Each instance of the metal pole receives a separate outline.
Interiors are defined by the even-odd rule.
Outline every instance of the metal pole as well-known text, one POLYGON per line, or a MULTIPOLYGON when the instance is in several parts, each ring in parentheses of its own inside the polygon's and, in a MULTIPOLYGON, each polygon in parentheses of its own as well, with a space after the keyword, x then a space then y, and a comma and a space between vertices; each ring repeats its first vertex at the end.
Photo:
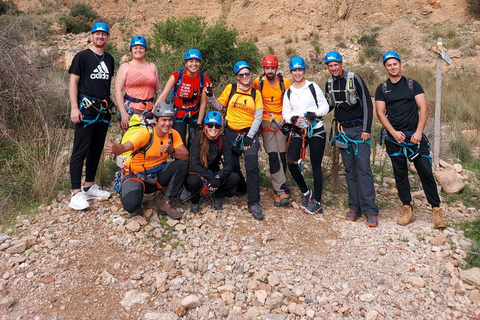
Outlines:
MULTIPOLYGON (((439 167, 440 155, 441 133, 440 119, 441 115, 441 95, 442 73, 442 59, 439 55, 437 58, 436 89, 435 112, 434 135, 434 147, 433 158, 435 167, 437 168, 439 167)), ((442 46, 442 38, 437 38, 437 45, 440 49, 442 46)))

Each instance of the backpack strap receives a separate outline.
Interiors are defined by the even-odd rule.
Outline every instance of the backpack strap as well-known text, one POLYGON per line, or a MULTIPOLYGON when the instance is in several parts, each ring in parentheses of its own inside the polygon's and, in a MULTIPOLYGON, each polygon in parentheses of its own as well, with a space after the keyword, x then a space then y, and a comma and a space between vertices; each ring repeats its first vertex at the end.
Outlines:
MULTIPOLYGON (((227 102, 227 104, 226 106, 228 107, 230 101, 234 94, 235 95, 237 93, 241 95, 245 95, 247 94, 237 92, 237 83, 233 83, 232 86, 227 102)), ((250 95, 252 98, 255 103, 256 97, 256 89, 252 88, 251 87, 251 91, 250 95)))
POLYGON ((413 81, 412 79, 407 77, 408 78, 406 78, 409 89, 413 92, 411 93, 414 93, 414 86, 413 81))
POLYGON ((281 91, 281 101, 283 101, 283 99, 285 92, 285 88, 283 75, 280 73, 278 73, 277 76, 278 78, 281 91))
POLYGON ((316 95, 316 91, 312 82, 311 84, 310 82, 309 86, 308 86, 313 96, 317 107, 318 107, 318 101, 316 95))
POLYGON ((260 79, 259 82, 259 86, 258 90, 262 93, 263 92, 263 88, 265 76, 264 74, 260 79))

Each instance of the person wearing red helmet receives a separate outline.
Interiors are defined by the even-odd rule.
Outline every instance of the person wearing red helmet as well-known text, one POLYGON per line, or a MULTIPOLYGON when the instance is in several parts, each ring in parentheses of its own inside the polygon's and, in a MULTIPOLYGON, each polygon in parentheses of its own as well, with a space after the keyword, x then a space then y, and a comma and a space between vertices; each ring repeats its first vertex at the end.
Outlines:
POLYGON ((262 118, 261 131, 263 139, 263 144, 269 158, 269 165, 273 189, 275 190, 274 206, 284 206, 288 204, 290 199, 290 191, 286 184, 286 170, 287 166, 285 157, 286 151, 287 137, 282 131, 285 122, 282 116, 283 98, 285 91, 291 86, 291 82, 287 79, 283 77, 281 73, 277 73, 278 69, 278 58, 274 55, 265 55, 262 60, 262 65, 264 74, 254 80, 253 87, 261 92, 263 104, 263 114, 262 118))

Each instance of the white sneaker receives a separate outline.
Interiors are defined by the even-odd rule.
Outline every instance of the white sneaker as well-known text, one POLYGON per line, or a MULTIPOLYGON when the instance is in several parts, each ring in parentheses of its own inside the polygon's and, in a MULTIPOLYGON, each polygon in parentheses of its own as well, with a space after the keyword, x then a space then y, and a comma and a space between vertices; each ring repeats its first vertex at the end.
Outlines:
POLYGON ((88 203, 87 199, 83 193, 84 192, 78 192, 74 195, 72 195, 71 200, 69 204, 69 207, 75 210, 83 210, 89 207, 89 203, 88 203))
POLYGON ((89 189, 88 191, 84 191, 84 188, 83 185, 81 189, 83 194, 87 200, 96 199, 107 199, 110 197, 111 193, 102 189, 96 185, 92 185, 89 189))

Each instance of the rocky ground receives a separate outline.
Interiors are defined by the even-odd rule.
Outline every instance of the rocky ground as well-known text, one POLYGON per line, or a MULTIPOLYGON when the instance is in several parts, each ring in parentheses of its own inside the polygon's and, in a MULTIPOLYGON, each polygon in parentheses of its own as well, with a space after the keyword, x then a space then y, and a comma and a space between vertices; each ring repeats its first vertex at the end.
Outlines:
MULTIPOLYGON (((262 189, 263 205, 266 216, 265 221, 257 221, 247 212, 245 198, 231 199, 225 202, 223 211, 213 211, 209 199, 204 200, 201 215, 188 214, 179 222, 157 215, 155 210, 145 210, 146 221, 126 217, 117 195, 105 202, 93 202, 89 210, 77 212, 68 208, 69 197, 61 195, 51 205, 38 207, 30 216, 18 216, 16 224, 0 232, 0 319, 280 319, 480 319, 480 269, 461 270, 470 243, 453 224, 443 231, 432 229, 431 213, 420 191, 415 194, 416 220, 406 228, 397 225, 398 208, 381 209, 378 229, 366 227, 364 217, 356 222, 345 221, 345 208, 326 207, 322 215, 304 215, 295 202, 288 208, 274 208, 271 190, 262 189)), ((456 204, 443 207, 448 222, 478 219, 477 210, 456 204)), ((391 188, 377 188, 380 200, 392 193, 391 188)), ((147 208, 155 209, 155 196, 149 196, 147 208)), ((298 201, 298 191, 294 189, 293 198, 298 201)), ((383 185, 391 183, 391 179, 384 178, 383 185)), ((324 198, 333 197, 328 191, 324 198)))

